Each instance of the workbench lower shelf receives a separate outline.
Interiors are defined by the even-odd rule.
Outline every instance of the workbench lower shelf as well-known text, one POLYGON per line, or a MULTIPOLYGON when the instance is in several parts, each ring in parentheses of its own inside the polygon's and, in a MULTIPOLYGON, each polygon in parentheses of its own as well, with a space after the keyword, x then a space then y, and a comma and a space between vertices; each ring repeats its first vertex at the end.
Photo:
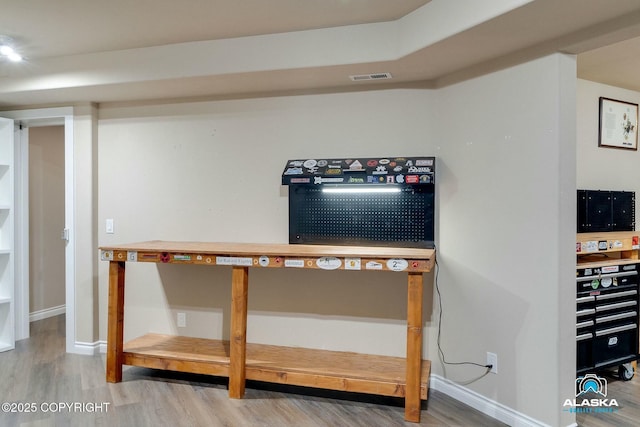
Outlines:
POLYGON ((200 374, 228 377, 230 361, 229 354, 229 342, 225 341, 159 334, 147 334, 124 344, 123 353, 123 364, 133 366, 200 374))
MULTIPOLYGON (((246 343, 246 379, 258 381, 352 392, 372 394, 405 398, 406 362, 404 358, 345 352, 246 343)), ((229 341, 156 334, 147 334, 124 344, 123 363, 126 365, 227 377, 229 376, 229 341)), ((420 397, 423 401, 427 399, 430 370, 430 361, 424 359, 421 364, 420 397)))

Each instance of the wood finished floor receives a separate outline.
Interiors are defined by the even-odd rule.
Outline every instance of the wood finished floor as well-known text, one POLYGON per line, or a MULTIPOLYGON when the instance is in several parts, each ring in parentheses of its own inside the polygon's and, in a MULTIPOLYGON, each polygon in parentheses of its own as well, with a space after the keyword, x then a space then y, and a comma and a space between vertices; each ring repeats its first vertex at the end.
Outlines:
POLYGON ((599 374, 603 377, 607 379, 608 390, 607 397, 611 399, 616 399, 619 405, 619 410, 615 413, 587 414, 577 414, 577 423, 579 427, 636 427, 640 425, 640 373, 636 373, 630 381, 622 381, 617 378, 614 371, 599 374))
MULTIPOLYGON (((458 426, 487 427, 505 425, 441 393, 431 390, 428 402, 424 404, 421 424, 404 423, 402 400, 300 388, 287 388, 271 384, 248 383, 245 399, 229 400, 224 379, 151 370, 132 367, 125 368, 123 383, 109 384, 105 382, 105 356, 82 356, 64 353, 64 315, 31 323, 31 338, 17 343, 16 350, 0 354, 0 402, 33 403, 38 407, 35 413, 0 413, 0 427, 91 426, 125 427, 164 426, 214 427, 293 426, 299 427, 334 426, 390 427, 395 426, 458 426), (51 406, 54 411, 43 412, 42 404, 83 402, 85 411, 91 410, 89 403, 109 402, 107 410, 91 412, 71 412, 51 406)), ((579 427, 635 427, 640 425, 640 374, 625 382, 608 377, 608 397, 617 399, 621 408, 615 414, 578 414, 577 420, 579 427)))
POLYGON ((505 425, 441 393, 431 390, 428 402, 424 404, 420 424, 404 423, 403 400, 299 388, 286 388, 271 384, 248 383, 245 398, 241 400, 229 399, 224 379, 205 376, 181 374, 133 367, 125 367, 122 383, 110 384, 105 382, 105 356, 84 356, 64 353, 64 315, 31 323, 31 338, 18 342, 14 351, 0 353, 0 402, 35 403, 38 410, 34 413, 0 413, 0 427, 89 426, 127 427, 162 426, 216 427, 293 426, 299 427, 332 426, 390 427, 395 426, 502 426, 505 425), (108 410, 92 412, 71 412, 67 409, 47 412, 42 410, 42 405, 56 402, 80 402, 85 404, 85 410, 90 410, 88 403, 109 402, 108 410))

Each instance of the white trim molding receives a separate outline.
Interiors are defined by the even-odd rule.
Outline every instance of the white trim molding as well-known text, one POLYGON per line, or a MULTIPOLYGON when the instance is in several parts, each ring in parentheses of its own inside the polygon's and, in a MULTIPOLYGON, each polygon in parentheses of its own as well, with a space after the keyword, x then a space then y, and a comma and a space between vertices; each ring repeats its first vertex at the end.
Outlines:
POLYGON ((478 393, 449 380, 438 375, 430 375, 430 387, 434 390, 441 392, 483 413, 510 426, 521 427, 549 427, 549 425, 541 422, 486 397, 478 393))
MULTIPOLYGON (((64 125, 65 129, 65 228, 69 229, 69 239, 66 244, 65 253, 65 279, 66 351, 71 353, 90 354, 94 353, 84 353, 83 346, 76 345, 75 338, 76 331, 75 270, 75 222, 74 218, 75 202, 74 139, 74 107, 56 107, 38 109, 5 111, 0 111, 0 116, 11 118, 26 126, 25 131, 31 126, 56 125, 64 125)), ((20 269, 19 276, 21 280, 16 282, 16 293, 22 300, 16 306, 17 330, 20 334, 20 338, 27 338, 29 330, 28 325, 30 319, 28 293, 29 282, 28 213, 28 187, 26 182, 21 183, 21 188, 16 188, 22 198, 20 211, 22 216, 19 220, 20 227, 18 231, 22 241, 19 254, 21 259, 16 261, 20 269)), ((28 132, 21 133, 23 147, 21 161, 24 165, 22 174, 28 178, 27 158, 28 148, 28 132)))
POLYGON ((76 341, 70 352, 67 348, 67 352, 77 354, 89 356, 94 356, 98 355, 102 353, 106 353, 106 341, 97 341, 92 343, 82 342, 76 341))
POLYGON ((45 319, 66 313, 66 305, 59 305, 61 306, 52 307, 32 312, 29 315, 29 322, 32 322, 45 319))

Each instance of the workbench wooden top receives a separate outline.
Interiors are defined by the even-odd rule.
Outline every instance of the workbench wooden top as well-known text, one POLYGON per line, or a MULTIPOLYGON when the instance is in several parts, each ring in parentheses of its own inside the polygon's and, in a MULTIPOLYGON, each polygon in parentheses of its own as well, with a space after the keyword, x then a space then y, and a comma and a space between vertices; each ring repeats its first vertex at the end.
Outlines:
POLYGON ((190 253, 199 254, 241 256, 258 255, 296 257, 313 257, 326 256, 349 257, 392 258, 402 258, 422 260, 429 260, 435 257, 435 249, 409 248, 402 248, 382 246, 346 246, 287 244, 200 242, 168 241, 155 240, 151 241, 113 245, 100 246, 101 251, 129 251, 152 252, 190 253))

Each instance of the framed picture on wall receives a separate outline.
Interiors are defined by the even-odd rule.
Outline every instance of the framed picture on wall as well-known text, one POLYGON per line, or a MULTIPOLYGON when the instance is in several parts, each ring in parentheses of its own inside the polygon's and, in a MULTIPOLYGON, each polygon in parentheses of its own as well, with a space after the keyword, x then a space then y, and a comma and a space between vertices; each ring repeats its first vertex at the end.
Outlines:
POLYGON ((626 149, 637 150, 638 146, 638 104, 629 103, 627 102, 601 97, 599 99, 600 103, 599 108, 600 113, 599 118, 599 146, 626 149))

